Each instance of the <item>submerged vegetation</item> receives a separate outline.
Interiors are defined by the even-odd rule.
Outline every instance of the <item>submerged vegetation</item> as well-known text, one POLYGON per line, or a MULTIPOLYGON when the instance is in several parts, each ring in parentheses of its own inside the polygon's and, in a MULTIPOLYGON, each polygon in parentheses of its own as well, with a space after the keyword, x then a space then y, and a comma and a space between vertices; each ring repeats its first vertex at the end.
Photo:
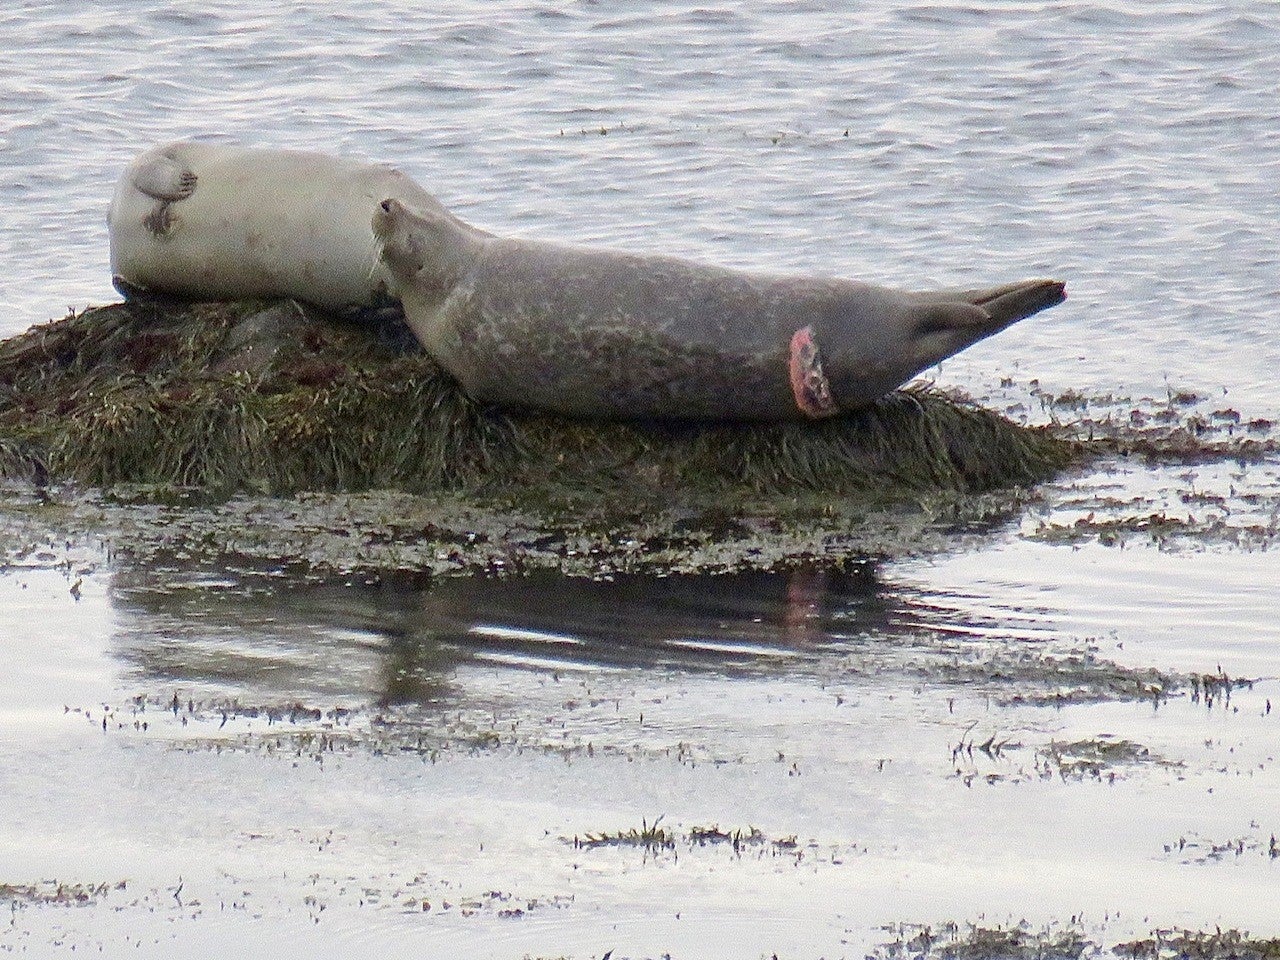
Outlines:
POLYGON ((394 325, 346 325, 288 302, 215 304, 144 302, 97 307, 33 329, 0 345, 0 476, 74 481, 101 486, 134 483, 273 493, 397 488, 418 493, 445 491, 512 493, 537 501, 586 494, 643 499, 676 491, 692 500, 803 489, 838 493, 973 492, 1036 483, 1068 463, 1077 447, 1040 429, 1020 426, 993 412, 923 389, 896 391, 865 411, 813 424, 657 424, 588 422, 502 412, 477 405, 394 325))
POLYGON ((577 850, 590 850, 608 847, 629 847, 643 850, 647 855, 677 850, 678 845, 687 850, 698 848, 725 846, 736 856, 751 852, 796 856, 802 848, 795 835, 772 839, 755 827, 724 830, 717 823, 710 826, 694 826, 683 832, 659 826, 664 817, 660 816, 651 823, 642 818, 641 828, 593 833, 561 839, 577 850))
POLYGON ((884 945, 872 956, 886 960, 909 957, 913 960, 1075 960, 1083 956, 1114 958, 1118 960, 1280 960, 1280 939, 1252 938, 1246 931, 1218 929, 1211 933, 1186 930, 1156 930, 1150 937, 1106 946, 1095 941, 1076 922, 1066 926, 1036 929, 1025 923, 1009 926, 960 925, 948 923, 937 928, 902 925, 893 942, 884 945))

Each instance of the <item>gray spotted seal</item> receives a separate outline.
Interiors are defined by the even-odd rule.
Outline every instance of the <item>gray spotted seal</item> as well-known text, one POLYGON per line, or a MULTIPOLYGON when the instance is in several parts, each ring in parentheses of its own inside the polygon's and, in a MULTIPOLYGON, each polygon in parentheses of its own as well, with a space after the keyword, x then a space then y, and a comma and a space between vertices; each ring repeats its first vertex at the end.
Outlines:
POLYGON ((1029 280, 981 290, 906 292, 848 280, 757 274, 675 259, 496 237, 465 223, 436 204, 419 210, 391 195, 378 204, 371 221, 383 262, 401 299, 409 326, 424 346, 475 400, 513 408, 534 408, 579 417, 636 419, 659 418, 768 421, 820 418, 867 405, 930 366, 1065 298, 1064 283, 1052 279, 1029 280))
POLYGON ((379 259, 369 217, 380 201, 390 196, 427 211, 439 206, 434 198, 404 174, 392 168, 301 151, 262 149, 195 142, 176 142, 150 149, 133 160, 119 178, 108 215, 111 267, 119 288, 207 299, 291 297, 334 311, 372 306, 392 294, 388 273, 379 259))

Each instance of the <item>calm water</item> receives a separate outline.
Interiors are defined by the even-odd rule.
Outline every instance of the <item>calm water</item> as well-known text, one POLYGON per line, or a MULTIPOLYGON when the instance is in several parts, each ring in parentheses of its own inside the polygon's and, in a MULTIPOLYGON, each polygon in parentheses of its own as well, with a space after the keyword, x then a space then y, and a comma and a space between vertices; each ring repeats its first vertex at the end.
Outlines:
POLYGON ((466 218, 498 231, 683 254, 730 264, 843 275, 900 285, 975 284, 1046 272, 1069 281, 1070 303, 948 364, 944 379, 981 391, 1005 373, 1047 385, 1163 396, 1165 379, 1202 392, 1229 390, 1237 406, 1274 411, 1280 219, 1280 18, 1270 0, 938 3, 611 3, 294 4, 271 11, 240 2, 170 5, 68 0, 59 4, 11 3, 0 14, 0 334, 110 298, 104 218, 114 179, 132 154, 157 141, 192 136, 338 152, 399 164, 466 218))
POLYGON ((104 952, 134 956, 398 956, 634 958, 864 957, 897 921, 1060 924, 1075 916, 1104 945, 1169 926, 1239 925, 1272 936, 1279 865, 1268 849, 1277 821, 1280 637, 1256 606, 1276 605, 1276 556, 1234 564, 1241 600, 1227 619, 1214 563, 1089 547, 1019 580, 1008 571, 1046 557, 967 556, 931 564, 852 564, 846 569, 587 583, 552 578, 291 585, 272 570, 223 577, 117 562, 68 591, 73 574, 32 561, 0 578, 0 625, 8 666, 0 691, 0 866, 8 883, 108 885, 88 906, 13 904, 0 947, 34 956, 104 952), (1270 676, 1224 702, 1092 699, 1113 671, 1093 658, 1270 676), (1058 764, 1055 743, 1138 743, 1136 755, 1090 775, 1058 764), (660 817, 677 839, 672 848, 578 847, 572 838, 638 829, 660 817), (687 842, 689 830, 761 831, 744 849, 687 842), (1110 581, 1139 576, 1150 600, 1123 611, 1110 581), (1077 631, 1099 619, 1122 627, 1087 641, 1077 631), (1180 590, 1150 587, 1173 570, 1180 590), (1054 676, 1036 664, 1077 664, 1054 676))
MULTIPOLYGON (((862 957, 898 920, 1055 923, 1080 915, 1104 944, 1166 926, 1239 925, 1275 937, 1279 772, 1280 560, 1218 536, 1171 555, 1138 540, 1123 549, 1035 542, 1014 525, 971 552, 833 570, 594 584, 558 580, 294 584, 271 569, 248 575, 133 565, 92 542, 10 550, 0 589, 0 909, 0 947, 42 957, 68 948, 143 956, 521 956, 862 957), (1102 657, 1123 670, 1218 671, 1261 679, 1227 704, 1114 700, 1047 705, 1044 696, 1106 687, 1102 657), (681 845, 676 856, 628 848, 575 849, 572 836, 636 828, 660 815, 672 829, 760 827, 767 839, 797 838, 802 857, 681 845), (1057 743, 1126 739, 1146 749, 1097 778, 1065 775, 1057 743), (37 907, 2 895, 6 884, 112 884, 91 907, 37 907), (955 751, 993 737, 1004 752, 955 751)), ((815 3, 296 4, 262 12, 248 3, 72 3, 9 3, 0 14, 0 335, 111 298, 104 217, 116 174, 151 143, 191 136, 330 151, 397 163, 467 219, 500 232, 669 252, 730 264, 843 275, 898 285, 974 285, 1043 273, 1069 281, 1069 302, 946 363, 940 380, 1015 403, 1042 386, 1141 398, 1184 387, 1261 418, 1279 415, 1280 17, 1273 1, 830 5, 815 3)), ((1223 464, 1069 478, 1021 520, 1021 530, 1131 503, 1131 511, 1207 515, 1274 531, 1278 465, 1223 464)))

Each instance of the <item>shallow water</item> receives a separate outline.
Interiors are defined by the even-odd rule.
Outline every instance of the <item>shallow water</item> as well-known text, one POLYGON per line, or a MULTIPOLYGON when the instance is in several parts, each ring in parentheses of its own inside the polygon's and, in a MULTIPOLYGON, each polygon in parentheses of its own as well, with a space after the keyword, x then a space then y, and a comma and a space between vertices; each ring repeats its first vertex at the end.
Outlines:
MULTIPOLYGON (((395 957, 423 949, 463 956, 649 956, 862 955, 899 919, 1050 923, 1081 915, 1105 938, 1146 934, 1153 924, 1209 927, 1227 917, 1267 933, 1278 865, 1268 852, 1280 782, 1274 760, 1280 688, 1272 678, 1217 699, 1116 699, 1114 681, 1148 677, 1124 668, 1160 660, 1179 670, 1278 676, 1276 630, 1250 620, 1250 643, 1201 648, 1203 621, 1187 613, 1221 604, 1210 590, 1194 591, 1196 565, 1216 569, 1216 557, 1184 556, 1180 606, 1149 590, 1102 597, 1131 604, 1107 638, 1082 639, 1078 598, 1033 571, 995 583, 966 570, 982 555, 822 570, 592 583, 550 577, 300 585, 260 576, 214 580, 116 564, 113 574, 30 567, 0 578, 0 607, 11 666, 0 711, 0 791, 8 800, 0 851, 9 878, 109 885, 89 906, 18 905, 0 944, 43 954, 58 946, 212 957, 266 941, 285 956, 335 956, 353 948, 395 957), (672 832, 670 846, 583 846, 572 841, 655 823, 672 832), (1077 770, 1063 744, 1132 741, 1134 753, 1077 770), (688 837, 712 829, 760 834, 740 844, 688 837)), ((1102 572, 1120 551, 1096 547, 1069 553, 1073 563, 1102 572)), ((1276 608, 1274 571, 1260 570, 1256 590, 1276 608)), ((1149 550, 1128 573, 1168 559, 1149 550)))
MULTIPOLYGON (((899 922, 1061 923, 1077 916, 1102 944, 1173 925, 1280 935, 1275 915, 1280 649, 1276 463, 1152 468, 1128 463, 1061 480, 1015 519, 927 556, 713 578, 451 580, 402 574, 311 582, 257 556, 233 570, 131 561, 129 536, 59 540, 1 553, 0 902, 12 910, 0 946, 40 957, 72 947, 141 956, 568 956, 861 957, 899 922), (1161 513, 1200 524, 1185 537, 1072 533, 1082 519, 1161 513), (1155 671, 1257 679, 1225 696, 1160 695, 1155 671), (642 829, 660 816, 675 846, 574 846, 572 838, 642 829), (691 829, 761 830, 746 845, 689 841, 691 829), (57 903, 57 884, 108 884, 78 907, 57 903), (1116 747, 1094 769, 1081 743, 1116 747)), ((17 4, 0 12, 0 335, 110 298, 104 215, 116 173, 147 144, 192 135, 356 154, 401 165, 464 217, 501 232, 678 253, 735 265, 837 274, 901 285, 975 284, 1046 272, 1069 281, 1069 302, 947 362, 938 379, 1037 420, 1054 414, 1036 399, 1072 388, 1155 407, 1177 388, 1253 417, 1276 418, 1280 121, 1280 25, 1269 2, 1159 3, 862 4, 856 13, 828 4, 465 4, 357 9, 319 2, 269 12, 217 1, 187 11, 120 3, 17 4)))

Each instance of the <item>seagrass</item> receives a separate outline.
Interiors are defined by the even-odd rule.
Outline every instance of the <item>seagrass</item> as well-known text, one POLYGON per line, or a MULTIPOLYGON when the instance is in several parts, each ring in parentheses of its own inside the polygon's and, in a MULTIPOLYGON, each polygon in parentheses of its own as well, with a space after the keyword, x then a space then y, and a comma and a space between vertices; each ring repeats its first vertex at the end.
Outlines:
POLYGON ((1041 429, 1020 426, 993 412, 922 387, 896 391, 863 411, 814 423, 772 424, 598 422, 505 412, 476 405, 426 354, 405 347, 404 332, 340 322, 289 304, 172 302, 110 305, 77 312, 0 343, 0 476, 69 480, 100 486, 135 483, 279 493, 396 488, 416 492, 470 489, 535 496, 541 492, 598 494, 620 497, 682 491, 710 496, 730 493, 980 491, 1038 482, 1071 461, 1075 447, 1041 429), (274 309, 287 323, 259 324, 274 309))

